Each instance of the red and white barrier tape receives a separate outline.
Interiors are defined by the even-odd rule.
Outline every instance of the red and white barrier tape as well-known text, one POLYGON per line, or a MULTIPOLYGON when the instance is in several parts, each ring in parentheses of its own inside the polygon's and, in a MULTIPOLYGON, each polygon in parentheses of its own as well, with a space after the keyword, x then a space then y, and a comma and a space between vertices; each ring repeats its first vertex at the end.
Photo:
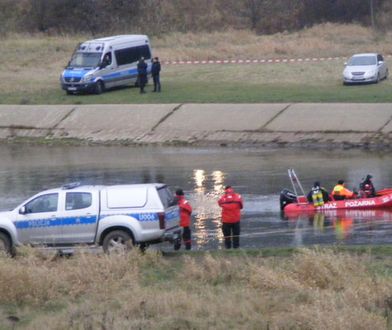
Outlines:
MULTIPOLYGON (((339 60, 346 60, 350 57, 322 57, 318 58, 314 57, 306 57, 308 58, 271 59, 257 59, 249 60, 251 59, 243 60, 239 59, 227 60, 229 59, 223 60, 170 60, 162 62, 166 65, 188 65, 223 64, 262 64, 285 63, 292 63, 313 62, 317 62, 339 60)), ((391 57, 392 55, 388 55, 385 57, 391 57)))

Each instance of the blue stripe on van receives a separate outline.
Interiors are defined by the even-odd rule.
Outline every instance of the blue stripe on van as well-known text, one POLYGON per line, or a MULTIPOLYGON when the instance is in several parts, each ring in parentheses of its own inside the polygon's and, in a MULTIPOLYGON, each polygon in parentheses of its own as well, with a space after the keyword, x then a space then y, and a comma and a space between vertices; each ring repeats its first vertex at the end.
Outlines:
POLYGON ((106 81, 117 80, 124 79, 128 79, 133 78, 137 76, 137 69, 135 68, 136 69, 131 69, 113 73, 110 73, 102 76, 103 80, 106 81))

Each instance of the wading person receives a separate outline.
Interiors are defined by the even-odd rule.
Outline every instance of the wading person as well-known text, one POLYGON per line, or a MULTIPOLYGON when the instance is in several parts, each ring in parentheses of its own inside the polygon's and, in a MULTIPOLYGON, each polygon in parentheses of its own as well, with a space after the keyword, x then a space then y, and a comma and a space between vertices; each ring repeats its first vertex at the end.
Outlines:
MULTIPOLYGON (((191 248, 191 231, 190 227, 191 223, 191 218, 192 208, 188 201, 185 198, 184 193, 182 189, 178 189, 177 191, 176 189, 176 198, 178 199, 178 203, 180 211, 180 225, 182 228, 182 239, 186 250, 190 250, 191 248)), ((181 242, 179 245, 175 246, 176 251, 177 250, 181 247, 181 242)))
POLYGON ((154 85, 154 89, 153 92, 161 92, 160 76, 161 66, 160 62, 158 57, 155 57, 153 60, 151 71, 152 76, 154 85))
POLYGON ((233 248, 239 248, 240 242, 240 230, 241 210, 243 207, 243 201, 241 195, 235 193, 231 186, 226 186, 224 194, 218 201, 218 205, 222 208, 222 229, 224 237, 225 248, 230 249, 233 245, 233 248))
POLYGON ((141 57, 137 65, 138 78, 138 82, 140 89, 140 94, 145 93, 144 89, 146 84, 147 84, 147 65, 144 60, 144 57, 141 57))

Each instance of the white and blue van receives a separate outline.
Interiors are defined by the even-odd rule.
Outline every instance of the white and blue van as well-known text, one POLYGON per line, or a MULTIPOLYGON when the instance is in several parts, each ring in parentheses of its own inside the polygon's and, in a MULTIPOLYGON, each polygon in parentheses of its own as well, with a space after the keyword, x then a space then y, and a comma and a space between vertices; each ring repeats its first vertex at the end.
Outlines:
POLYGON ((150 74, 152 65, 151 50, 149 39, 146 35, 120 35, 114 36, 85 41, 77 46, 67 66, 60 76, 60 80, 62 88, 67 94, 71 94, 79 92, 92 92, 98 94, 110 88, 137 84, 137 62, 143 56, 148 67, 147 73, 150 74))

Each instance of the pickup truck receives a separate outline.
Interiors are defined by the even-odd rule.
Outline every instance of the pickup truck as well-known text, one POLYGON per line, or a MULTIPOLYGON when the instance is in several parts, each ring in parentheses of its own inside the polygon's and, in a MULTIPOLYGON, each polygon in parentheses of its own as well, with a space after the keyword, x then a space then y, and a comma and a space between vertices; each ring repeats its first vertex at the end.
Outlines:
POLYGON ((12 211, 0 213, 0 251, 9 255, 14 255, 16 246, 24 244, 56 249, 60 251, 69 250, 78 245, 102 246, 104 251, 108 253, 115 251, 127 249, 135 245, 145 245, 167 241, 177 244, 181 236, 181 229, 179 225, 179 211, 177 202, 170 190, 165 184, 152 183, 150 184, 116 185, 108 186, 82 186, 78 184, 69 184, 62 187, 41 192, 33 196, 18 206, 12 211))

